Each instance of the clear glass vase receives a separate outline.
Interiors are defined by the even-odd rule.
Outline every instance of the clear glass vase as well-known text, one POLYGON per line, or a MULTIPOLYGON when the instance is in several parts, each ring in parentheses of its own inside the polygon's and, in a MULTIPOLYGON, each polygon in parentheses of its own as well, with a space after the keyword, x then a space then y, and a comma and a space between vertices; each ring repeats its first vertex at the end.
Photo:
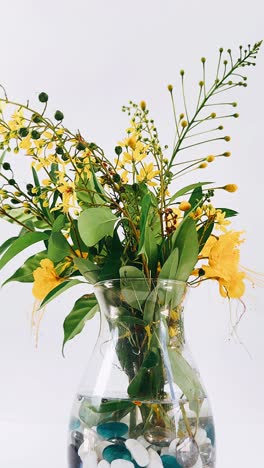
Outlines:
POLYGON ((215 444, 214 425, 210 405, 184 338, 183 307, 188 287, 183 282, 167 280, 150 281, 143 279, 124 278, 97 283, 94 288, 101 312, 100 336, 88 364, 87 371, 79 389, 73 408, 70 423, 68 453, 69 468, 132 468, 136 467, 161 468, 215 468, 215 444))

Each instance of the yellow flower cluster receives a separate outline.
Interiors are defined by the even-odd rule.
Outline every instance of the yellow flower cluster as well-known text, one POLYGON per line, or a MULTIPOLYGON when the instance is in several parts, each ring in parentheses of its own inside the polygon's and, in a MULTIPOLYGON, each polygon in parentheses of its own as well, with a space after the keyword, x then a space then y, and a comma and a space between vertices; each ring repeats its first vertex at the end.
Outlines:
POLYGON ((33 271, 34 282, 32 292, 35 298, 40 300, 44 299, 49 292, 61 283, 64 279, 59 277, 54 267, 54 263, 48 259, 43 259, 40 263, 40 267, 33 271))
POLYGON ((241 232, 230 231, 222 235, 217 238, 211 235, 201 253, 201 256, 208 258, 208 264, 202 264, 201 268, 204 272, 204 276, 207 278, 218 280, 220 293, 224 297, 235 298, 239 298, 244 294, 245 288, 244 280, 246 276, 244 272, 240 270, 239 264, 240 258, 239 245, 244 241, 240 239, 241 232))

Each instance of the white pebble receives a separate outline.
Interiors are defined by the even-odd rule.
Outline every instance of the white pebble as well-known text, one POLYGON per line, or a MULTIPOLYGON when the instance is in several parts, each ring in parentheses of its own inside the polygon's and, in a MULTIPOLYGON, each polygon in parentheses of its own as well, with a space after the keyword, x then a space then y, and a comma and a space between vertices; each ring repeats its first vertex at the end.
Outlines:
POLYGON ((97 468, 97 463, 98 461, 97 454, 93 451, 85 455, 82 461, 83 461, 83 468, 97 468))
POLYGON ((105 460, 101 460, 98 464, 98 468, 110 468, 110 464, 105 460))
POLYGON ((146 448, 150 446, 150 443, 146 440, 144 436, 143 437, 142 435, 138 437, 137 440, 142 446, 146 448))
POLYGON ((117 459, 111 462, 111 468, 134 468, 134 464, 132 462, 122 459, 117 459))
POLYGON ((180 439, 178 438, 175 439, 171 441, 173 442, 170 443, 169 450, 169 454, 175 456, 176 454, 176 446, 178 443, 180 439))
POLYGON ((196 463, 190 468, 203 468, 203 463, 200 457, 200 455, 196 463))
POLYGON ((169 452, 169 447, 163 447, 161 450, 161 455, 171 455, 170 450, 169 452))
POLYGON ((195 441, 197 442, 198 446, 204 443, 205 443, 206 439, 207 439, 207 435, 206 431, 202 428, 199 427, 197 430, 195 437, 195 441))
POLYGON ((113 445, 112 442, 108 441, 101 441, 101 443, 100 441, 95 449, 99 459, 100 461, 103 457, 102 454, 105 448, 110 445, 113 445))
POLYGON ((148 449, 149 459, 149 463, 147 466, 147 468, 163 468, 163 464, 159 455, 156 451, 151 448, 148 449))
POLYGON ((211 445, 211 439, 207 437, 206 438, 204 442, 205 443, 210 443, 211 445))
POLYGON ((126 446, 131 453, 133 458, 140 467, 145 467, 148 465, 149 461, 149 456, 148 452, 145 447, 142 446, 137 440, 131 439, 127 439, 125 443, 126 446))

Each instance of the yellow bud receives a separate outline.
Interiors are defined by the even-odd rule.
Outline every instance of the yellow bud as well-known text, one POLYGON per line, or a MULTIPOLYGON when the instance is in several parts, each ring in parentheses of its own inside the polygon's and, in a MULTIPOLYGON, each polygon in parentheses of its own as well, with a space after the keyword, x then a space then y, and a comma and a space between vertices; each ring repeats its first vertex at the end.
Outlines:
POLYGON ((136 140, 135 136, 131 136, 130 138, 129 136, 128 142, 128 146, 132 149, 134 150, 136 147, 136 140))
POLYGON ((187 201, 182 201, 179 206, 179 209, 182 211, 187 211, 191 208, 191 204, 187 201))
POLYGON ((231 137, 230 136, 226 136, 224 137, 225 141, 229 142, 231 139, 231 137))
POLYGON ((180 119, 183 119, 185 115, 183 114, 185 113, 181 113, 179 116, 180 119))
POLYGON ((47 196, 47 194, 46 193, 42 193, 39 198, 43 200, 45 200, 47 196))
POLYGON ((227 191, 231 193, 236 192, 238 190, 238 186, 235 184, 228 184, 222 187, 222 188, 227 191))
POLYGON ((35 194, 38 192, 38 188, 37 187, 33 187, 31 190, 32 193, 35 194))
POLYGON ((173 85, 169 84, 167 88, 168 88, 169 92, 172 92, 173 88, 173 85))
POLYGON ((202 169, 207 167, 209 165, 205 162, 203 163, 201 163, 198 167, 202 169))
POLYGON ((14 196, 19 197, 22 195, 21 192, 15 191, 14 194, 14 196))
POLYGON ((46 199, 43 203, 43 207, 49 207, 49 203, 46 199))
POLYGON ((26 202, 23 202, 23 205, 25 208, 29 208, 30 206, 30 204, 26 202))
POLYGON ((210 154, 207 158, 207 162, 209 162, 209 163, 214 161, 215 160, 215 156, 211 155, 210 154))
POLYGON ((145 111, 146 107, 146 102, 145 101, 141 101, 140 104, 141 109, 144 111, 145 111))
POLYGON ((204 81, 200 81, 199 84, 200 87, 203 87, 204 85, 204 81))
POLYGON ((216 118, 216 113, 214 112, 212 112, 210 116, 212 117, 210 118, 216 118))
POLYGON ((231 152, 226 152, 222 154, 226 157, 230 157, 231 156, 231 152))
POLYGON ((39 200, 37 197, 33 197, 32 201, 34 205, 35 204, 38 204, 39 200))
POLYGON ((51 183, 50 179, 44 179, 43 181, 42 179, 42 183, 45 187, 46 186, 50 185, 50 181, 51 183))
POLYGON ((183 128, 187 127, 188 123, 186 120, 182 120, 181 125, 183 128))

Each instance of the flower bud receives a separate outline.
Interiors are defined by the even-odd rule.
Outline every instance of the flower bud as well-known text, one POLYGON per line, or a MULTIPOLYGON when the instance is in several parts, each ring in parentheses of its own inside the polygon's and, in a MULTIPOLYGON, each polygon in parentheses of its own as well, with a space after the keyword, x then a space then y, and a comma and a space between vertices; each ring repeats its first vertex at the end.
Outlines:
POLYGON ((188 123, 186 120, 182 120, 181 123, 181 125, 183 128, 187 127, 188 123))
POLYGON ((179 206, 179 208, 180 210, 186 212, 184 211, 188 211, 191 207, 191 204, 187 201, 182 201, 179 206))
POLYGON ((214 161, 215 160, 215 156, 211 155, 210 154, 207 158, 207 162, 209 162, 209 163, 214 161))
POLYGON ((120 146, 116 146, 115 149, 115 153, 119 156, 122 152, 122 147, 120 146))
POLYGON ((227 143, 228 142, 231 140, 231 137, 229 136, 225 136, 224 139, 227 143))
POLYGON ((32 139, 37 140, 39 139, 41 135, 40 134, 37 130, 32 130, 31 135, 32 139))
POLYGON ((226 157, 230 157, 231 156, 231 152, 226 152, 222 154, 226 157))
POLYGON ((215 117, 216 119, 216 113, 214 112, 213 111, 210 115, 210 117, 214 119, 215 117))
POLYGON ((2 166, 4 170, 10 170, 11 167, 9 163, 8 162, 4 162, 2 166))
POLYGON ((62 121, 64 117, 63 113, 59 110, 57 110, 54 115, 55 120, 60 121, 62 121))
POLYGON ((185 73, 185 72, 182 68, 182 70, 180 70, 180 74, 182 77, 185 73))
POLYGON ((223 189, 231 193, 236 192, 238 190, 238 186, 235 184, 228 184, 224 186, 223 185, 223 189))
POLYGON ((39 101, 43 103, 46 103, 48 100, 48 94, 44 92, 41 92, 38 97, 39 101))
POLYGON ((21 127, 18 132, 21 137, 23 138, 27 136, 29 132, 29 130, 27 128, 23 127, 21 127))
POLYGON ((171 91, 172 93, 173 88, 173 85, 169 84, 167 87, 170 93, 171 91))
POLYGON ((201 60, 202 63, 205 63, 206 62, 206 58, 204 57, 202 57, 201 60))
POLYGON ((203 163, 201 163, 198 167, 201 169, 203 169, 207 167, 209 165, 205 162, 203 163))
POLYGON ((143 99, 140 103, 140 107, 144 112, 146 108, 146 103, 143 99))

